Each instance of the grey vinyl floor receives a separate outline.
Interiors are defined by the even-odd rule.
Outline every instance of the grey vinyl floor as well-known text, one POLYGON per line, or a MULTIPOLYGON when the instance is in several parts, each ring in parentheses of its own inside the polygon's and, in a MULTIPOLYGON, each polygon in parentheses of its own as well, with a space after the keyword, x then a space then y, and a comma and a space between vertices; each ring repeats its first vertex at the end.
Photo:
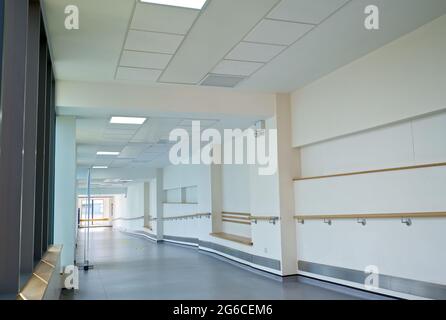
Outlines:
MULTIPOLYGON (((153 299, 170 300, 174 299, 183 300, 199 299, 240 300, 257 300, 262 299, 269 300, 292 299, 356 299, 356 297, 317 286, 294 281, 282 282, 263 276, 208 255, 201 253, 196 249, 182 247, 165 243, 157 244, 151 241, 127 235, 109 228, 96 228, 90 230, 90 251, 89 258, 95 269, 87 271, 79 271, 79 290, 73 291, 64 290, 61 295, 61 299, 100 300, 117 299, 132 300, 153 299)), ((82 240, 85 234, 80 230, 78 248, 78 262, 83 261, 83 253, 82 240)))

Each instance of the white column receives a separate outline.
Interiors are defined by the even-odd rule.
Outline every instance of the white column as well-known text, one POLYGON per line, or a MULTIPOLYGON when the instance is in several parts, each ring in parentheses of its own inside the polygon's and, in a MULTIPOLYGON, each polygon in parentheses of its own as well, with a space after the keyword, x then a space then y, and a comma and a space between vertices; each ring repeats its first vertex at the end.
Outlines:
POLYGON ((291 107, 290 94, 278 94, 276 97, 276 115, 277 129, 278 151, 278 169, 280 220, 281 248, 282 275, 292 275, 297 273, 297 254, 296 225, 294 219, 294 210, 293 178, 297 177, 300 170, 300 161, 298 149, 292 147, 291 107))
POLYGON ((222 166, 219 164, 212 164, 209 166, 210 174, 210 178, 211 204, 212 232, 222 232, 222 166))
POLYGON ((56 119, 56 134, 55 157, 55 183, 54 206, 54 243, 63 245, 61 260, 61 268, 73 264, 75 259, 75 244, 76 222, 76 121, 75 117, 69 116, 58 116, 56 119))
POLYGON ((163 217, 164 198, 163 177, 163 169, 157 169, 156 174, 156 219, 157 217, 156 223, 157 227, 156 228, 156 233, 158 241, 163 239, 164 231, 163 224, 164 226, 163 217))
POLYGON ((150 209, 150 182, 145 182, 144 185, 144 223, 143 227, 152 225, 151 224, 150 217, 151 214, 150 209))

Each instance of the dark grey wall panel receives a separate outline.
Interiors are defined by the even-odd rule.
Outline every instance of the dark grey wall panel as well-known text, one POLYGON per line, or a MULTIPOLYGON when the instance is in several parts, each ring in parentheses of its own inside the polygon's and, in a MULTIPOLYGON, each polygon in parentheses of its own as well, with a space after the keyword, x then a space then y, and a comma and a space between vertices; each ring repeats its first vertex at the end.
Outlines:
MULTIPOLYGON (((381 274, 379 277, 379 288, 397 292, 433 299, 446 299, 446 286, 427 282, 402 278, 381 274)), ((298 261, 298 270, 334 278, 361 284, 364 284, 364 281, 368 275, 362 271, 315 263, 304 261, 298 261)))
POLYGON ((221 245, 212 242, 202 241, 196 238, 174 236, 164 235, 163 239, 169 241, 169 240, 173 241, 182 242, 193 244, 197 244, 201 247, 211 249, 230 256, 246 261, 246 262, 269 268, 273 270, 281 270, 281 265, 279 260, 253 255, 249 253, 238 250, 221 245))
POLYGON ((183 237, 173 236, 165 235, 164 234, 163 239, 168 240, 180 242, 190 243, 193 244, 197 244, 199 243, 199 239, 195 238, 183 237))
POLYGON ((199 246, 217 251, 234 257, 245 261, 251 263, 261 266, 280 271, 281 269, 281 265, 279 260, 254 255, 238 250, 210 242, 203 241, 199 241, 199 246))
POLYGON ((46 96, 47 74, 47 65, 48 49, 45 37, 45 32, 43 26, 41 26, 41 34, 39 58, 39 82, 38 105, 37 152, 36 171, 35 204, 35 229, 34 252, 34 260, 39 262, 44 253, 43 239, 44 227, 46 223, 44 206, 45 200, 44 186, 45 182, 45 146, 46 108, 47 94, 46 96))
POLYGON ((0 201, 1 205, 0 216, 0 294, 15 294, 19 293, 21 228, 22 172, 23 124, 25 105, 26 57, 28 15, 28 0, 6 0, 4 5, 3 60, 1 86, 1 119, 0 156, 0 201))
POLYGON ((34 267, 34 250, 35 196, 37 137, 38 94, 40 33, 41 22, 40 7, 37 2, 31 1, 29 9, 29 16, 27 54, 25 114, 24 149, 23 170, 23 200, 22 215, 21 238, 21 273, 31 273, 34 267))

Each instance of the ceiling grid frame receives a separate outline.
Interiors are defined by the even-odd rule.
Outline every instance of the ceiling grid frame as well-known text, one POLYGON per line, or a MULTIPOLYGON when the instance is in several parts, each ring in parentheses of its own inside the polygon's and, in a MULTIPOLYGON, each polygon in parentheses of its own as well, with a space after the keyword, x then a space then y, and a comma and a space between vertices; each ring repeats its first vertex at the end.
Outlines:
MULTIPOLYGON (((197 15, 185 34, 181 34, 168 32, 154 31, 140 29, 136 28, 132 28, 132 23, 134 19, 138 3, 144 5, 163 6, 159 4, 151 4, 143 3, 138 0, 135 0, 133 7, 132 14, 129 20, 126 33, 125 38, 123 42, 119 59, 116 68, 115 72, 114 79, 117 80, 118 71, 121 66, 122 57, 125 51, 129 50, 125 48, 130 31, 132 30, 144 32, 150 32, 162 34, 182 36, 182 39, 179 43, 176 49, 173 53, 168 53, 147 51, 137 50, 132 50, 132 51, 152 53, 157 53, 169 55, 171 56, 167 64, 164 69, 144 68, 151 70, 161 71, 160 73, 154 82, 157 83, 163 83, 159 81, 162 76, 164 72, 169 66, 173 58, 177 53, 182 44, 187 37, 190 31, 203 12, 207 6, 212 0, 207 0, 202 9, 198 11, 197 15)), ((181 8, 187 10, 192 10, 197 11, 197 9, 181 8)))
MULTIPOLYGON (((310 29, 297 39, 293 43, 289 45, 273 57, 261 67, 254 72, 250 75, 241 80, 236 86, 240 85, 240 84, 256 74, 258 72, 288 49, 299 41, 322 24, 328 19, 334 15, 343 8, 349 4, 353 0, 347 0, 346 2, 326 17, 319 23, 314 25, 306 22, 301 24, 313 25, 313 28, 310 29)), ((274 18, 275 19, 268 18, 272 11, 278 7, 282 2, 281 0, 260 20, 258 22, 244 37, 241 41, 234 46, 230 51, 226 53, 225 57, 227 57, 230 52, 238 45, 243 42, 250 42, 244 40, 263 20, 268 19, 278 21, 297 23, 301 23, 297 21, 291 21, 274 18)), ((224 58, 218 62, 211 70, 199 83, 202 83, 212 72, 224 58)), ((252 62, 256 62, 254 61, 241 60, 243 61, 252 62)), ((257 44, 263 44, 262 42, 257 44)), ((255 41, 251 43, 256 43, 255 41)), ((237 76, 236 74, 232 76, 237 76)))

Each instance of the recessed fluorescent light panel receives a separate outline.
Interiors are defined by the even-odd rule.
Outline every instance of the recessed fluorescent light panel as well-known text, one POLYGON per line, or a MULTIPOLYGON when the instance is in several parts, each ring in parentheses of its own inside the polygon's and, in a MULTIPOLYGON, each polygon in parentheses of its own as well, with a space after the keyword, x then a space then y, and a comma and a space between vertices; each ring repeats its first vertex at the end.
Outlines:
POLYGON ((120 152, 115 152, 103 151, 99 151, 98 150, 97 155, 110 156, 116 156, 120 154, 120 152))
POLYGON ((141 2, 145 3, 158 4, 162 5, 171 6, 181 7, 195 9, 201 10, 206 2, 208 0, 141 0, 141 2))
POLYGON ((108 169, 108 167, 106 166, 93 166, 93 169, 108 169))
POLYGON ((111 124, 132 124, 139 125, 143 124, 146 120, 146 118, 140 117, 112 117, 110 121, 111 124))

